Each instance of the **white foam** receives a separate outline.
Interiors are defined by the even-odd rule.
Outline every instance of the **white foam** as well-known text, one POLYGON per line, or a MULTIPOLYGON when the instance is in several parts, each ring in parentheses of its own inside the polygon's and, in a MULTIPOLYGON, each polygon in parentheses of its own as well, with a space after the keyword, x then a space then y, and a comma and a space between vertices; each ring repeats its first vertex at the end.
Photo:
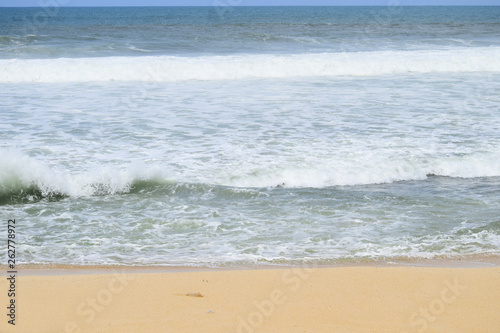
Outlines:
MULTIPOLYGON (((239 187, 270 187, 283 184, 288 187, 305 187, 320 188, 333 186, 377 184, 411 180, 423 180, 430 174, 441 176, 465 178, 488 177, 500 177, 500 153, 484 153, 460 157, 435 158, 431 161, 407 160, 394 161, 386 158, 375 161, 368 160, 364 162, 354 161, 333 162, 301 168, 294 166, 283 165, 273 169, 262 167, 237 170, 221 168, 198 170, 195 178, 190 178, 191 170, 178 173, 176 181, 239 187)), ((16 191, 35 185, 44 195, 59 194, 77 197, 128 192, 134 181, 147 180, 170 182, 167 172, 162 166, 128 165, 104 165, 90 168, 73 173, 64 168, 49 166, 23 154, 16 152, 0 150, 0 191, 16 191)))
POLYGON ((344 76, 372 76, 390 74, 448 72, 465 72, 500 71, 500 47, 484 47, 480 48, 466 48, 451 50, 413 51, 391 51, 281 55, 239 55, 186 57, 164 56, 124 57, 37 59, 0 59, 0 82, 82 82, 105 81, 147 81, 170 82, 190 80, 225 80, 251 78, 275 78, 323 76, 327 77, 344 76))
POLYGON ((113 194, 126 192, 130 190, 130 187, 135 180, 142 180, 164 178, 159 170, 136 165, 120 170, 112 166, 103 166, 74 174, 64 168, 52 167, 40 162, 35 159, 14 151, 4 150, 0 150, 0 191, 18 191, 31 186, 35 186, 41 191, 44 196, 52 194, 66 195, 73 197, 81 197, 90 196, 98 194, 113 194))
POLYGON ((500 153, 489 152, 464 156, 424 158, 411 158, 395 160, 389 157, 326 161, 319 163, 313 160, 308 166, 298 167, 282 166, 272 169, 263 167, 255 169, 241 170, 238 175, 233 175, 230 180, 221 180, 222 183, 234 186, 249 187, 265 187, 283 184, 288 187, 310 187, 319 188, 332 186, 361 185, 388 183, 399 181, 418 180, 426 179, 428 175, 432 175, 459 178, 500 177, 500 153))

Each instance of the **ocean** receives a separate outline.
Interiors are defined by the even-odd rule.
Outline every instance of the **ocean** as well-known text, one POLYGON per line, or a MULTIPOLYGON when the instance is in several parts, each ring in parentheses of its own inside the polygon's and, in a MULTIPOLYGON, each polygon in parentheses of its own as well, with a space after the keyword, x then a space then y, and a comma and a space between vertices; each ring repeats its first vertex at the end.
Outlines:
POLYGON ((446 258, 500 256, 500 7, 213 7, 33 8, 0 8, 0 216, 6 225, 9 219, 16 219, 16 264, 76 265, 180 266, 293 265, 315 262, 327 264, 446 258))

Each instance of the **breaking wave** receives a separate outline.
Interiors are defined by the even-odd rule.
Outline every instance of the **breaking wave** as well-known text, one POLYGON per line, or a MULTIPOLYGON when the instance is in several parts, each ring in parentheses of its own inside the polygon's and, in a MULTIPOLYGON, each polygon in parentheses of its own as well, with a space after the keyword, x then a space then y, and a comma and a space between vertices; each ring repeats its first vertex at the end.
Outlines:
POLYGON ((192 80, 227 80, 255 78, 322 77, 351 76, 372 76, 392 74, 451 72, 500 72, 500 47, 480 47, 449 50, 352 52, 280 55, 242 55, 186 57, 172 56, 110 57, 41 59, 8 59, 0 60, 0 82, 82 82, 105 81, 145 81, 170 82, 192 80))

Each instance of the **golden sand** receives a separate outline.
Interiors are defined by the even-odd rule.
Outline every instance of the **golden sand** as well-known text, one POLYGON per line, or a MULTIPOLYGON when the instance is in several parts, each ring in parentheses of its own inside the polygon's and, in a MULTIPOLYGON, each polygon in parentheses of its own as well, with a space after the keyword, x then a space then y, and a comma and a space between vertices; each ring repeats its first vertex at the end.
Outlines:
POLYGON ((489 332, 500 333, 500 267, 474 268, 400 267, 345 267, 323 268, 303 267, 290 269, 274 269, 153 273, 116 268, 97 274, 82 271, 66 274, 25 275, 20 271, 15 280, 15 326, 9 323, 9 280, 5 277, 0 284, 0 301, 4 312, 0 325, 0 332, 46 333, 80 332, 118 332, 232 333, 355 332, 489 332))

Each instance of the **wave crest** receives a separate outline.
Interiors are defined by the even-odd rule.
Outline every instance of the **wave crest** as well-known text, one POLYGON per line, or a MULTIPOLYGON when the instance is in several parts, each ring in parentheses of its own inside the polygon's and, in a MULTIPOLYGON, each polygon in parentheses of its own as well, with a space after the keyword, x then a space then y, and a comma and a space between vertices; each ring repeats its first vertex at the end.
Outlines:
POLYGON ((417 51, 389 51, 279 55, 243 55, 187 57, 169 56, 113 57, 42 59, 18 59, 0 60, 0 82, 82 82, 105 81, 132 81, 171 82, 191 80, 228 80, 254 78, 323 77, 350 76, 373 76, 391 74, 448 72, 481 72, 485 71, 500 72, 500 47, 480 47, 449 50, 417 51))
POLYGON ((499 154, 492 153, 443 158, 425 162, 405 160, 369 162, 360 164, 352 161, 341 161, 327 165, 312 165, 308 168, 300 168, 284 165, 274 169, 263 168, 235 171, 217 169, 217 173, 213 170, 198 174, 195 180, 188 177, 173 179, 160 166, 146 167, 142 165, 132 165, 121 169, 116 166, 101 166, 75 173, 59 168, 51 167, 21 153, 0 151, 0 204, 26 202, 43 199, 56 200, 67 197, 84 197, 130 193, 150 193, 159 191, 162 195, 202 195, 208 193, 226 196, 240 195, 241 191, 251 192, 255 189, 282 186, 293 188, 322 188, 336 186, 348 186, 378 184, 405 181, 424 180, 431 176, 439 176, 457 178, 500 177, 499 154))

